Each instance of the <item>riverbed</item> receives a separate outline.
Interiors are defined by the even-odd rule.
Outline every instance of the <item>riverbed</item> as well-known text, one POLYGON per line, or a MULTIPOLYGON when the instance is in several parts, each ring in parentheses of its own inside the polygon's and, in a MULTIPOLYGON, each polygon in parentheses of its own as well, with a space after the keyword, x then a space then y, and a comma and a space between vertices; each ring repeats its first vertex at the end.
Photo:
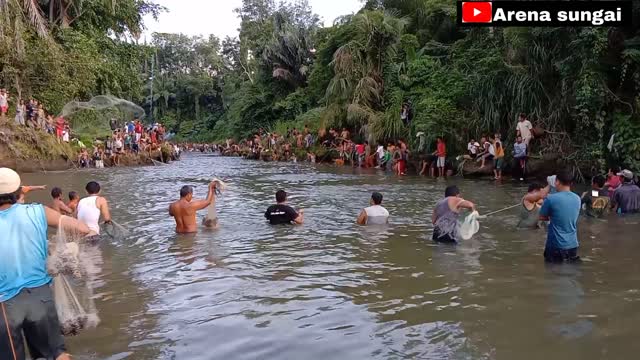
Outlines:
MULTIPOLYGON (((477 203, 481 214, 517 204, 526 191, 525 185, 456 179, 445 181, 409 176, 402 178, 369 170, 298 164, 270 163, 200 154, 185 154, 182 160, 165 166, 24 174, 24 184, 58 186, 83 193, 84 185, 92 179, 101 183, 115 220, 131 231, 128 239, 101 244, 102 269, 95 287, 97 307, 102 321, 98 328, 66 340, 74 359, 187 359, 191 360, 232 359, 632 359, 638 358, 637 325, 640 321, 640 266, 639 217, 582 220, 580 226, 582 265, 545 266, 542 259, 545 231, 517 231, 518 208, 481 220, 481 230, 474 238, 457 246, 436 245, 431 240, 431 210, 449 184, 457 184, 466 198, 477 203), (229 188, 218 201, 219 230, 203 230, 195 236, 176 236, 168 208, 183 185, 195 185, 195 198, 206 197, 207 182, 214 177, 229 179, 229 188), (291 206, 305 209, 305 225, 270 227, 262 216, 279 188, 289 191, 291 206), (367 205, 372 191, 381 191, 392 218, 388 227, 368 228, 354 225, 359 210, 367 205)), ((48 193, 29 193, 27 200, 49 203, 48 193)))

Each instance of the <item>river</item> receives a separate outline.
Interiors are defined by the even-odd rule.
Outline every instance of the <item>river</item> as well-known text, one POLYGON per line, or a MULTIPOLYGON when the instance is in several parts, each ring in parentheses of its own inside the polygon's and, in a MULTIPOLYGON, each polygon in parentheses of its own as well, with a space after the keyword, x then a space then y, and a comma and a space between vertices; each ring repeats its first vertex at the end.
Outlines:
MULTIPOLYGON (((607 220, 581 220, 580 231, 582 265, 545 266, 541 257, 545 231, 515 231, 518 209, 481 220, 481 231, 472 239, 454 247, 430 242, 430 212, 448 184, 457 183, 465 197, 477 203, 482 214, 518 203, 526 188, 517 185, 455 179, 446 182, 410 176, 401 178, 369 171, 295 164, 269 163, 199 154, 186 154, 182 160, 166 166, 94 170, 23 175, 24 184, 56 186, 82 192, 87 181, 96 180, 103 185, 103 194, 110 202, 114 219, 132 232, 127 240, 102 244, 103 265, 96 291, 98 311, 102 321, 98 328, 66 340, 76 359, 446 359, 635 359, 640 349, 637 339, 640 308, 638 218, 614 218, 607 220), (229 190, 219 199, 218 210, 221 228, 191 236, 177 236, 167 210, 182 185, 195 185, 195 198, 205 197, 207 182, 214 176, 231 180, 229 190), (262 215, 279 188, 289 191, 292 206, 305 208, 306 223, 302 226, 270 227, 262 215), (353 224, 360 209, 367 206, 371 191, 381 191, 392 217, 390 227, 371 229, 353 224)), ((49 203, 48 193, 30 193, 27 200, 49 203)))

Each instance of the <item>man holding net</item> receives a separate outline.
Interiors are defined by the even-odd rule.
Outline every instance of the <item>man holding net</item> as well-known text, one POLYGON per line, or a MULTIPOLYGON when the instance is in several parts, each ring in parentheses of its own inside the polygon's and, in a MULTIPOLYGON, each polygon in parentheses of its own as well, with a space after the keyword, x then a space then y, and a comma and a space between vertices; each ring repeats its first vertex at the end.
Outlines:
MULTIPOLYGON (((19 175, 13 170, 6 168, 0 168, 0 228, 3 234, 0 249, 3 259, 0 263, 0 360, 25 360, 25 340, 33 359, 69 360, 61 330, 50 284, 52 280, 48 274, 46 264, 48 248, 47 233, 48 226, 59 227, 61 214, 39 204, 18 204, 21 182, 19 175)), ((73 231, 83 234, 90 234, 90 228, 74 219, 65 217, 64 223, 66 231, 73 231)))

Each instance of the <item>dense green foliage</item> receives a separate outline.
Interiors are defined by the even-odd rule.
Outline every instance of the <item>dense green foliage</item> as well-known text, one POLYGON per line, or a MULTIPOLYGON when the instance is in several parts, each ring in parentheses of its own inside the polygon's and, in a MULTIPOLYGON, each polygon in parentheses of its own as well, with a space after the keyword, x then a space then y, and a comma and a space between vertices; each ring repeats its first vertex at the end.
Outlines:
POLYGON ((533 147, 536 153, 552 153, 587 166, 604 167, 605 160, 621 162, 626 166, 640 168, 640 33, 640 5, 634 5, 634 28, 458 28, 455 24, 455 0, 368 0, 357 14, 343 16, 325 29, 304 0, 276 4, 275 0, 244 0, 236 12, 241 21, 239 38, 191 37, 175 34, 155 34, 149 45, 139 46, 124 40, 134 38, 142 30, 141 15, 161 10, 142 0, 83 0, 81 10, 60 5, 75 4, 72 0, 53 0, 33 3, 42 9, 44 24, 33 21, 25 1, 5 0, 11 15, 0 19, 0 82, 13 90, 38 97, 55 111, 67 101, 108 93, 138 102, 149 112, 149 118, 163 122, 183 140, 205 141, 247 137, 261 128, 282 131, 307 124, 313 129, 347 127, 355 134, 377 142, 403 138, 413 142, 420 131, 430 139, 443 135, 449 143, 450 152, 463 151, 468 138, 499 131, 511 142, 518 112, 527 113, 534 124, 548 132, 533 147), (400 108, 407 101, 415 114, 409 127, 400 120, 400 108), (606 148, 613 133, 617 136, 611 152, 606 148))

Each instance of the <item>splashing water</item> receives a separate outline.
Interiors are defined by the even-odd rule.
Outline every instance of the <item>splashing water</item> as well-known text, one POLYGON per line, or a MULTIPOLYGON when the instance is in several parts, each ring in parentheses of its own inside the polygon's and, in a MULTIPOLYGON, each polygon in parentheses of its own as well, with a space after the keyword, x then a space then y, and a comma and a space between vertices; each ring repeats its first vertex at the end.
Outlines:
POLYGON ((97 312, 93 298, 93 289, 91 285, 91 277, 95 272, 90 261, 91 257, 87 253, 86 245, 81 243, 81 235, 65 231, 65 225, 70 217, 62 216, 59 222, 58 232, 51 244, 50 254, 47 265, 50 275, 54 276, 53 285, 56 309, 61 326, 61 332, 66 336, 76 335, 83 329, 96 327, 100 321, 97 312))

